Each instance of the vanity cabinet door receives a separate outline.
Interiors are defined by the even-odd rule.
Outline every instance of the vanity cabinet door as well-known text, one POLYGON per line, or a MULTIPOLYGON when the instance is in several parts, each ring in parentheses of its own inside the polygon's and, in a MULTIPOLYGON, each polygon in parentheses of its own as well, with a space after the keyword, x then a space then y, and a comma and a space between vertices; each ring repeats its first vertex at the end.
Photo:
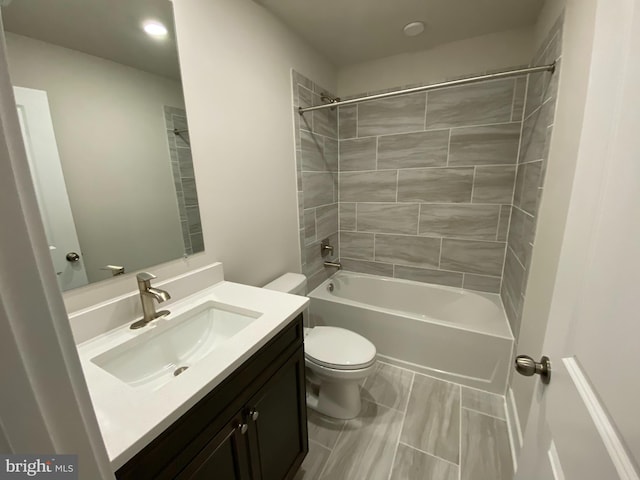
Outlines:
POLYGON ((176 480, 250 480, 247 433, 248 425, 244 424, 242 418, 239 414, 221 430, 176 478, 176 480))
POLYGON ((248 403, 245 418, 249 426, 250 454, 253 480, 279 480, 292 479, 295 475, 308 451, 307 422, 306 412, 304 352, 301 346, 248 403))

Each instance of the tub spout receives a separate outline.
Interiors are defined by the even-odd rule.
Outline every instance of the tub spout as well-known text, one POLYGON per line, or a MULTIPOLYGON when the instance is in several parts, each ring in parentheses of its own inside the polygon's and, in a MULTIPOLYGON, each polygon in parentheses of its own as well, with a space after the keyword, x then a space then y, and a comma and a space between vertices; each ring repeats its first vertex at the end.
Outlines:
POLYGON ((338 260, 337 262, 331 261, 325 261, 324 264, 325 267, 334 267, 340 270, 342 267, 341 263, 338 260))

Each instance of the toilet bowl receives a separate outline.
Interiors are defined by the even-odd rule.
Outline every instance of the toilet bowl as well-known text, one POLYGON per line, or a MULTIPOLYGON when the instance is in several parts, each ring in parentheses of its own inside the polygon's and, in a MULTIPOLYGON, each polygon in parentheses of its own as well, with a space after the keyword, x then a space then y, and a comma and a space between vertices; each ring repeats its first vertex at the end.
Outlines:
MULTIPOLYGON (((357 333, 338 327, 319 326, 305 329, 305 361, 307 377, 307 406, 325 415, 340 419, 352 419, 360 413, 361 405, 360 384, 374 370, 376 349, 371 342, 357 333)), ((286 273, 263 288, 301 295, 306 294, 306 277, 300 274, 286 273)))

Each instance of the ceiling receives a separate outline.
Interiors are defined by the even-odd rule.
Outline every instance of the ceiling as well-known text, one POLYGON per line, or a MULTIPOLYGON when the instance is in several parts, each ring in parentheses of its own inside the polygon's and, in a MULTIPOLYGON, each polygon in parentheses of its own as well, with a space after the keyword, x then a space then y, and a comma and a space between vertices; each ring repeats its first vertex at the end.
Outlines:
POLYGON ((174 27, 172 5, 170 0, 15 0, 2 9, 3 22, 6 31, 26 36, 110 60, 149 72, 180 80, 180 75, 174 27), (161 39, 156 39, 149 36, 141 29, 141 23, 149 19, 162 22, 169 31, 169 35, 161 39))
POLYGON ((254 0, 272 12, 337 66, 345 66, 392 55, 429 49, 438 45, 481 35, 533 25, 545 0, 321 0, 254 0), (426 32, 416 37, 406 37, 402 30, 405 25, 414 21, 423 21, 426 25, 426 32))

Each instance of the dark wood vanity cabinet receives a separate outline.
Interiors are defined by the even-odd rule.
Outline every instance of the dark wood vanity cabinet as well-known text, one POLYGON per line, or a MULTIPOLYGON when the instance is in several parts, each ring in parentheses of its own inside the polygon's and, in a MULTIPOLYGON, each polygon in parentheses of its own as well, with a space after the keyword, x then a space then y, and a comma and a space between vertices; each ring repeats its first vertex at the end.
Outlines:
POLYGON ((298 316, 274 338, 131 460, 115 473, 119 480, 137 479, 220 480, 289 480, 294 477, 308 451, 302 317, 298 316))

